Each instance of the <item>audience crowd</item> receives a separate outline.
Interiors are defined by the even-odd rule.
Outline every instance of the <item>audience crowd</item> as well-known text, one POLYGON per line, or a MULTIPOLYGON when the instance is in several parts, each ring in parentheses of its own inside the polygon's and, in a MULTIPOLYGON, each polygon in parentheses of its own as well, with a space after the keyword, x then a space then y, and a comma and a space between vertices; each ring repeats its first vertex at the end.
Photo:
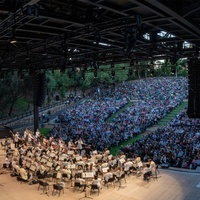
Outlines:
POLYGON ((199 149, 200 145, 200 119, 190 119, 187 117, 186 110, 184 110, 171 121, 167 126, 159 128, 155 131, 149 133, 145 135, 138 141, 130 145, 121 148, 121 151, 125 153, 128 157, 135 154, 139 155, 143 161, 147 161, 149 158, 153 158, 154 161, 158 164, 168 164, 173 167, 184 168, 196 169, 197 166, 200 165, 200 153, 199 149))
POLYGON ((187 80, 181 77, 177 78, 161 77, 163 78, 152 78, 139 80, 129 83, 124 83, 116 86, 114 91, 108 88, 107 90, 103 91, 103 99, 99 100, 93 100, 82 103, 82 104, 67 110, 62 113, 58 118, 59 123, 52 128, 48 136, 48 137, 52 136, 56 138, 62 137, 66 143, 70 139, 77 140, 80 136, 84 141, 84 143, 92 145, 92 148, 101 151, 105 148, 109 148, 118 144, 123 141, 126 141, 127 139, 145 131, 146 128, 156 123, 168 113, 182 102, 187 96, 187 80), (122 112, 113 119, 111 123, 108 123, 107 119, 121 108, 125 106, 129 102, 133 103, 122 112))

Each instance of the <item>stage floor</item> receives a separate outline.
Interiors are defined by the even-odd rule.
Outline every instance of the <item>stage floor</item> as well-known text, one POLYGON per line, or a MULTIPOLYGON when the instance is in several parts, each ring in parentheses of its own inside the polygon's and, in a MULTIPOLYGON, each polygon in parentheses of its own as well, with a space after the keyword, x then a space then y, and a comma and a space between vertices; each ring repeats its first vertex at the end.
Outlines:
MULTIPOLYGON (((137 177, 132 175, 126 177, 127 184, 122 181, 122 185, 127 187, 119 189, 117 183, 115 188, 111 186, 107 189, 104 185, 98 197, 97 193, 92 193, 91 197, 97 200, 112 200, 110 199, 119 200, 180 200, 200 200, 200 173, 196 171, 190 172, 186 172, 176 171, 168 169, 159 169, 158 179, 157 180, 144 181, 142 177, 137 177)), ((0 175, 0 199, 5 200, 21 200, 25 199, 32 200, 38 200, 36 199, 45 200, 54 198, 58 198, 61 200, 77 200, 85 196, 84 192, 77 191, 73 192, 73 188, 70 183, 67 184, 64 193, 61 193, 60 197, 56 196, 52 196, 52 186, 50 186, 49 195, 42 193, 42 189, 38 191, 38 184, 34 185, 29 185, 26 183, 19 184, 21 183, 16 180, 16 177, 11 177, 8 171, 3 170, 3 174, 0 175)), ((2 173, 2 164, 4 160, 5 156, 5 151, 1 149, 0 152, 0 162, 1 166, 0 170, 2 173)), ((89 196, 89 187, 86 192, 89 196)))

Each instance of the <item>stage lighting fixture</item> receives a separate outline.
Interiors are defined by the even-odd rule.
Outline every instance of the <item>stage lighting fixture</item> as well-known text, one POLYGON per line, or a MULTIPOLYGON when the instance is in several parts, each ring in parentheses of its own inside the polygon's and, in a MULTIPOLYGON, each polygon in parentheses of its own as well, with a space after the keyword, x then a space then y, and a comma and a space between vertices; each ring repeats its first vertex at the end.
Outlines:
POLYGON ((17 41, 15 37, 11 37, 10 39, 10 43, 13 44, 17 42, 17 41))

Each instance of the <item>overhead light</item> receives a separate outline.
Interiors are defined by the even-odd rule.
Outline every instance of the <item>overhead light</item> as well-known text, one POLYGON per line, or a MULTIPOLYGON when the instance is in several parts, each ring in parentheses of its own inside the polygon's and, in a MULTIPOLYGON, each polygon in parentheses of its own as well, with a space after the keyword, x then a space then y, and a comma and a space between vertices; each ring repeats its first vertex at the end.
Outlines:
POLYGON ((13 36, 10 40, 10 43, 13 44, 17 42, 17 41, 13 36))
POLYGON ((98 44, 104 46, 112 46, 110 44, 99 42, 100 43, 94 42, 92 43, 94 44, 98 44))

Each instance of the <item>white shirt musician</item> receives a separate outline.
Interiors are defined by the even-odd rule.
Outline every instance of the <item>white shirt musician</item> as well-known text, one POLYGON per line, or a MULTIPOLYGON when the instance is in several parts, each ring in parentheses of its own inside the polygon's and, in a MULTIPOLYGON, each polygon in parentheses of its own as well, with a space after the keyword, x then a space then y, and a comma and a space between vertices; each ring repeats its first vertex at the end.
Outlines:
POLYGON ((140 167, 141 167, 141 157, 140 156, 136 156, 134 161, 135 163, 135 168, 140 167))
POLYGON ((75 147, 75 146, 72 140, 71 139, 68 143, 68 149, 72 149, 72 151, 75 147))
POLYGON ((63 174, 67 174, 67 178, 70 179, 72 175, 71 169, 70 171, 67 167, 68 166, 64 166, 62 170, 61 168, 61 173, 63 174))
POLYGON ((29 133, 28 129, 25 129, 23 137, 24 137, 25 140, 28 136, 28 132, 29 133))
POLYGON ((28 174, 26 170, 22 167, 21 167, 19 171, 20 175, 21 176, 23 180, 28 180, 28 174))
POLYGON ((35 135, 36 139, 38 140, 40 138, 41 134, 39 130, 40 129, 37 129, 35 135))
POLYGON ((14 136, 15 148, 18 148, 19 147, 19 143, 20 137, 19 136, 19 132, 16 132, 16 134, 14 136))
POLYGON ((40 174, 44 174, 44 173, 46 170, 45 166, 42 164, 39 166, 39 170, 40 174))
POLYGON ((92 182, 92 185, 97 185, 98 188, 101 189, 101 180, 102 179, 98 178, 98 176, 94 176, 94 178, 92 182))
POLYGON ((115 157, 113 157, 112 160, 111 159, 108 163, 110 167, 111 166, 113 168, 117 165, 117 161, 115 157))
POLYGON ((127 162, 124 163, 124 171, 127 171, 131 168, 129 167, 133 167, 133 162, 132 162, 128 159, 127 158, 127 162))
POLYGON ((30 131, 28 134, 28 143, 32 143, 32 139, 33 141, 35 139, 30 131))
POLYGON ((79 138, 77 142, 76 140, 77 147, 76 147, 78 151, 79 149, 80 153, 81 151, 83 147, 82 148, 83 142, 81 138, 79 138))
POLYGON ((150 159, 149 160, 149 165, 152 173, 154 173, 156 170, 156 165, 154 161, 150 159))
POLYGON ((4 163, 7 169, 10 165, 11 163, 11 161, 7 155, 4 162, 4 163))
POLYGON ((113 173, 111 172, 110 171, 108 168, 107 173, 104 174, 103 177, 106 182, 110 179, 108 178, 113 178, 113 173))

